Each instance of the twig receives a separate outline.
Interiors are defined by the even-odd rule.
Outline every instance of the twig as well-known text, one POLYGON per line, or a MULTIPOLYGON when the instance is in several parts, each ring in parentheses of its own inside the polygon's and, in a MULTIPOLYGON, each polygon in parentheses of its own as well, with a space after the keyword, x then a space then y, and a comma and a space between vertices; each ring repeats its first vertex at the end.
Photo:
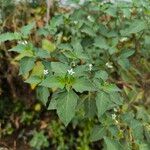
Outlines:
POLYGON ((47 8, 46 21, 47 25, 50 19, 50 9, 51 9, 53 4, 53 0, 47 0, 47 8))

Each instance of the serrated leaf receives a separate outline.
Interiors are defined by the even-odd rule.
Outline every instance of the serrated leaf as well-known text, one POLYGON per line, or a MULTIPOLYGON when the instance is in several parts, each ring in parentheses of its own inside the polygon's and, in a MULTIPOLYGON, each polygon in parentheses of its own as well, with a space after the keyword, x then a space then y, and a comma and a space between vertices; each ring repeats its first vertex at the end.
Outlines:
POLYGON ((93 29, 87 26, 84 26, 81 31, 84 33, 88 34, 90 36, 95 37, 96 35, 93 29))
POLYGON ((57 100, 55 100, 59 97, 57 95, 56 97, 54 93, 49 104, 48 108, 46 109, 51 110, 57 109, 57 100))
POLYGON ((121 30, 121 35, 125 36, 129 35, 133 33, 137 33, 147 28, 146 22, 142 20, 134 20, 130 25, 129 27, 123 30, 121 30))
POLYGON ((104 141, 106 145, 106 149, 109 150, 119 150, 123 149, 118 141, 110 139, 111 138, 106 137, 105 136, 104 141))
POLYGON ((137 120, 133 119, 130 123, 130 125, 129 125, 132 130, 132 133, 135 139, 137 140, 141 140, 142 141, 144 139, 143 134, 143 126, 141 122, 137 120))
POLYGON ((92 83, 89 81, 87 80, 89 79, 83 78, 77 78, 73 84, 72 86, 73 88, 74 89, 78 92, 83 93, 81 92, 88 91, 95 91, 96 90, 92 83))
POLYGON ((114 84, 109 84, 108 83, 104 84, 104 86, 102 88, 104 91, 110 93, 111 92, 115 92, 122 91, 114 84))
POLYGON ((36 91, 37 97, 46 107, 46 104, 48 100, 49 94, 50 96, 48 88, 40 86, 39 86, 36 91))
POLYGON ((122 105, 123 104, 123 100, 119 93, 117 92, 112 92, 114 93, 110 93, 110 100, 113 102, 118 105, 122 105))
POLYGON ((27 73, 31 70, 32 70, 34 66, 35 58, 31 57, 25 57, 21 59, 20 62, 20 66, 19 75, 22 75, 27 73))
POLYGON ((96 105, 98 112, 98 117, 100 118, 107 110, 110 106, 110 98, 108 94, 102 91, 101 90, 98 94, 97 92, 96 101, 96 105))
POLYGON ((85 113, 85 117, 90 118, 94 117, 96 113, 97 110, 95 109, 96 107, 96 103, 94 99, 90 99, 88 97, 85 101, 84 99, 84 107, 85 113))
POLYGON ((119 57, 118 62, 118 63, 124 70, 128 70, 130 67, 130 63, 128 59, 126 58, 122 58, 120 59, 119 57))
POLYGON ((105 136, 106 132, 105 128, 99 125, 100 126, 97 125, 92 129, 90 137, 90 141, 92 142, 100 140, 105 136))
POLYGON ((105 81, 108 79, 108 73, 106 71, 102 70, 97 72, 96 71, 95 78, 101 79, 105 81))
POLYGON ((17 32, 13 32, 15 33, 6 33, 0 34, 0 44, 2 42, 14 40, 20 40, 21 38, 21 34, 17 32))
POLYGON ((9 50, 9 51, 13 51, 18 53, 22 53, 26 48, 26 45, 20 44, 18 44, 18 45, 9 50))
POLYGON ((82 53, 83 49, 81 44, 81 40, 75 39, 74 39, 71 44, 74 50, 77 51, 81 51, 82 53))
POLYGON ((49 58, 50 56, 50 52, 49 52, 46 50, 40 49, 36 49, 36 57, 43 58, 49 58))
POLYGON ((63 89, 65 85, 65 83, 61 82, 60 78, 58 77, 52 76, 48 76, 40 85, 51 88, 59 88, 63 89))
POLYGON ((65 125, 66 127, 69 123, 73 118, 75 114, 75 109, 77 105, 78 96, 77 96, 75 92, 71 91, 63 93, 60 95, 59 94, 59 99, 57 101, 57 113, 60 118, 65 125))
POLYGON ((29 35, 31 31, 35 26, 35 22, 33 22, 27 25, 22 27, 21 29, 21 33, 25 36, 29 35))
POLYGON ((52 71, 59 74, 66 74, 68 69, 68 65, 65 64, 60 62, 52 62, 51 65, 52 71))
POLYGON ((135 52, 134 50, 125 50, 127 51, 123 51, 119 57, 120 59, 125 58, 127 58, 133 55, 135 52))
POLYGON ((75 73, 74 76, 79 77, 86 75, 86 71, 88 70, 86 65, 81 65, 74 68, 75 73))
POLYGON ((102 49, 108 49, 109 47, 107 43, 106 44, 106 39, 102 37, 96 37, 94 41, 94 46, 95 46, 102 49))

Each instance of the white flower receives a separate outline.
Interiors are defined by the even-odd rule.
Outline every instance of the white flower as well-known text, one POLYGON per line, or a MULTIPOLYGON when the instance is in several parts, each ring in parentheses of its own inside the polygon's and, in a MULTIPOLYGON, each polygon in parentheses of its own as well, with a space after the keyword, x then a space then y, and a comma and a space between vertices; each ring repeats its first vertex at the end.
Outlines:
POLYGON ((87 19, 92 22, 94 22, 94 20, 91 16, 87 16, 87 19))
POLYGON ((68 74, 73 75, 75 73, 72 68, 69 70, 67 70, 68 74))
POLYGON ((128 40, 128 38, 126 37, 123 38, 122 39, 121 37, 120 42, 124 42, 128 40))
POLYGON ((116 112, 119 111, 115 108, 113 109, 115 113, 116 112))
POLYGON ((74 21, 74 24, 78 24, 78 21, 74 21))
POLYGON ((89 69, 91 72, 93 65, 92 64, 89 64, 89 69))
POLYGON ((46 68, 44 71, 44 75, 47 75, 49 72, 46 68))
POLYGON ((22 44, 25 45, 29 43, 26 41, 18 41, 18 44, 22 44))
POLYGON ((118 124, 119 123, 118 120, 115 120, 115 123, 118 124))
POLYGON ((116 114, 112 114, 112 119, 115 120, 116 120, 116 114))
POLYGON ((113 68, 112 63, 111 62, 107 62, 105 65, 109 68, 113 68))

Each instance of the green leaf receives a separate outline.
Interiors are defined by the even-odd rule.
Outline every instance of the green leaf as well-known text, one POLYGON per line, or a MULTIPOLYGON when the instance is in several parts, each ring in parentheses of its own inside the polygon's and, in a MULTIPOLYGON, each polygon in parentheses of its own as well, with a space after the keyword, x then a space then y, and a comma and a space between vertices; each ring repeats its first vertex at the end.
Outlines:
POLYGON ((117 15, 117 9, 116 5, 112 5, 109 7, 108 8, 105 12, 107 14, 111 16, 116 17, 117 15))
POLYGON ((44 66, 41 61, 37 61, 35 64, 33 70, 32 68, 31 76, 38 76, 42 78, 44 74, 44 66))
POLYGON ((143 126, 141 122, 137 120, 133 119, 130 123, 130 125, 129 125, 132 130, 133 135, 136 140, 141 140, 142 141, 144 139, 143 134, 143 126))
POLYGON ((95 108, 96 108, 96 104, 95 100, 91 98, 90 100, 89 96, 85 101, 84 99, 84 105, 85 117, 88 118, 92 118, 96 115, 97 111, 95 108))
POLYGON ((102 91, 101 91, 97 93, 96 100, 96 104, 98 112, 98 117, 100 118, 107 110, 110 106, 110 99, 109 94, 106 93, 102 91))
POLYGON ((75 39, 74 39, 71 44, 74 50, 77 51, 81 51, 82 53, 83 49, 81 44, 81 40, 75 39))
POLYGON ((43 39, 42 42, 42 49, 47 50, 50 52, 53 52, 56 48, 55 44, 54 44, 50 41, 46 39, 43 39))
POLYGON ((72 86, 76 91, 81 93, 85 91, 95 91, 96 90, 92 83, 87 79, 85 78, 77 78, 73 84, 72 86))
POLYGON ((114 93, 110 93, 110 100, 113 102, 118 105, 122 105, 123 104, 123 100, 119 93, 117 92, 112 92, 114 93))
POLYGON ((53 110, 57 109, 57 100, 59 96, 59 94, 58 93, 54 93, 52 96, 51 101, 50 99, 50 103, 48 107, 48 110, 53 110))
POLYGON ((22 75, 27 73, 31 70, 32 70, 34 66, 35 58, 31 57, 23 57, 20 61, 20 66, 19 75, 22 75))
POLYGON ((35 22, 33 22, 27 25, 22 27, 21 29, 21 33, 25 36, 29 35, 31 31, 35 26, 35 22))
POLYGON ((63 89, 65 85, 63 82, 61 82, 60 78, 55 76, 48 76, 40 85, 51 88, 59 88, 63 89))
POLYGON ((141 144, 139 144, 139 150, 149 150, 150 149, 150 145, 143 143, 141 144))
POLYGON ((127 58, 133 55, 135 52, 134 50, 125 50, 127 51, 123 51, 119 57, 120 59, 127 58))
POLYGON ((122 59, 118 59, 118 64, 125 70, 126 70, 130 68, 130 63, 128 59, 126 58, 120 58, 122 59))
POLYGON ((66 74, 69 67, 67 67, 69 66, 65 64, 60 62, 52 62, 51 65, 52 71, 59 74, 66 74))
POLYGON ((84 26, 81 31, 84 33, 88 34, 90 36, 95 37, 96 35, 93 29, 87 26, 84 26))
POLYGON ((111 138, 105 137, 104 136, 104 141, 106 145, 106 150, 122 150, 120 149, 124 150, 123 149, 118 141, 110 139, 111 138))
POLYGON ((95 78, 102 79, 104 81, 106 81, 108 78, 108 73, 105 71, 102 70, 97 72, 96 71, 95 78))
POLYGON ((36 49, 36 57, 43 58, 50 58, 50 52, 47 51, 42 49, 36 49))
POLYGON ((0 34, 0 44, 2 42, 14 40, 20 40, 21 38, 21 34, 17 32, 13 32, 15 33, 6 33, 0 34))
POLYGON ((87 74, 86 71, 88 70, 86 65, 79 65, 81 66, 76 66, 74 69, 75 73, 74 76, 79 77, 83 76, 87 74))
POLYGON ((31 76, 25 81, 26 83, 35 84, 39 84, 41 82, 41 78, 40 77, 35 75, 36 76, 31 76))
POLYGON ((18 45, 9 50, 9 51, 13 51, 18 53, 22 53, 25 49, 26 51, 26 45, 20 44, 18 44, 18 45))
POLYGON ((101 37, 96 37, 94 41, 94 46, 95 46, 102 49, 108 49, 109 47, 107 43, 105 38, 101 37))
POLYGON ((91 142, 97 141, 102 139, 103 137, 104 139, 105 133, 106 135, 106 131, 105 128, 99 125, 96 125, 92 130, 91 132, 90 139, 91 142))
POLYGON ((62 121, 65 125, 66 126, 67 126, 74 116, 75 115, 75 111, 77 104, 78 97, 75 92, 74 93, 71 89, 71 91, 63 93, 59 95, 59 99, 57 101, 57 111, 58 115, 62 121))
POLYGON ((106 92, 110 93, 111 92, 116 92, 121 91, 115 84, 111 84, 108 83, 104 84, 104 86, 102 86, 102 89, 106 92))
POLYGON ((48 88, 40 86, 39 86, 36 91, 37 97, 46 107, 46 104, 48 100, 49 94, 50 96, 48 88))
POLYGON ((131 23, 129 27, 123 30, 121 30, 121 35, 125 36, 129 35, 133 33, 137 33, 147 28, 146 22, 142 20, 138 19, 140 20, 135 20, 131 23))

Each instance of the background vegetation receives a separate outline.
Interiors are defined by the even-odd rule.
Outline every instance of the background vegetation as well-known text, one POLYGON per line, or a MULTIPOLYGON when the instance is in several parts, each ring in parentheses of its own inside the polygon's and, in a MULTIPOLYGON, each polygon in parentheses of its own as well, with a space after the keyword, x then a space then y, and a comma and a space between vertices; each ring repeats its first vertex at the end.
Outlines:
POLYGON ((150 105, 149 92, 150 83, 149 76, 150 66, 149 62, 150 32, 150 2, 146 0, 142 1, 135 0, 131 3, 119 3, 115 4, 109 3, 101 3, 95 0, 86 3, 78 7, 77 2, 69 7, 63 7, 55 1, 48 12, 48 5, 43 1, 36 0, 17 3, 12 0, 0 0, 0 82, 0 147, 4 147, 12 149, 52 149, 65 150, 70 149, 85 150, 96 149, 117 150, 122 149, 145 150, 149 150, 150 146, 150 116, 149 103, 150 105), (71 115, 66 115, 59 105, 55 105, 55 100, 59 100, 68 92, 70 97, 75 98, 67 91, 71 90, 81 98, 75 110, 71 103, 67 109, 71 115), (67 72, 66 65, 68 65, 69 69, 73 68, 72 73, 64 74, 63 69, 67 72), (54 75, 55 85, 51 80, 46 77, 50 75, 54 75), (36 63, 32 65, 31 58, 36 58, 36 63), (58 82, 55 77, 59 77, 61 82, 58 82), (71 111, 75 111, 75 114, 71 114, 71 111), (105 100, 104 104, 101 100, 105 100))

